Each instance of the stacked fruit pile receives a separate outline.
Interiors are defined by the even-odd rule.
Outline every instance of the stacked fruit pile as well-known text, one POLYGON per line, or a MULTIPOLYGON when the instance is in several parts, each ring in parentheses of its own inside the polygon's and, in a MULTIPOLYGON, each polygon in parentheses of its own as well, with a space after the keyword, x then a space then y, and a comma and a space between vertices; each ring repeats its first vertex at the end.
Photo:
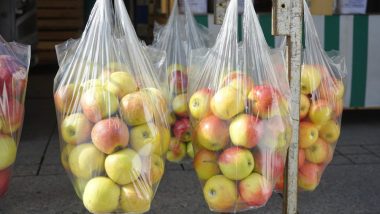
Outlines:
POLYGON ((186 68, 182 65, 176 64, 171 64, 167 69, 168 78, 169 84, 169 90, 172 113, 170 113, 169 118, 169 122, 171 126, 171 138, 170 143, 169 150, 167 154, 167 160, 174 162, 179 162, 183 160, 187 155, 192 158, 194 157, 193 147, 191 141, 191 126, 188 114, 187 95, 187 89, 188 79, 187 72, 186 68))
POLYGON ((100 72, 95 72, 101 74, 97 79, 85 81, 81 84, 74 83, 59 85, 54 95, 62 142, 62 163, 65 168, 72 176, 72 180, 78 195, 82 199, 86 208, 93 213, 106 213, 116 211, 139 213, 148 211, 155 191, 164 171, 164 161, 162 157, 165 153, 169 145, 170 135, 169 129, 161 116, 167 105, 165 100, 160 91, 154 88, 142 88, 132 73, 127 70, 125 66, 112 63, 100 72))
POLYGON ((17 145, 20 137, 24 113, 24 106, 23 106, 26 88, 27 78, 27 69, 17 58, 7 55, 0 55, 0 100, 1 98, 0 107, 0 197, 4 195, 8 189, 11 173, 11 167, 16 159, 17 145))
POLYGON ((194 168, 203 185, 204 196, 210 208, 215 211, 222 212, 233 212, 255 207, 263 206, 271 196, 275 182, 283 174, 285 157, 290 135, 288 112, 283 94, 275 88, 268 84, 254 85, 252 78, 245 73, 237 72, 232 72, 226 75, 216 91, 209 88, 202 88, 193 93, 190 98, 189 107, 194 127, 193 145, 195 149, 194 168))
MULTIPOLYGON (((324 66, 312 65, 302 65, 301 78, 300 116, 299 147, 298 165, 299 169, 298 176, 298 185, 301 190, 311 191, 315 189, 318 185, 323 172, 326 167, 332 160, 335 146, 340 135, 340 121, 343 110, 344 85, 341 79, 332 78, 324 66)), ((282 190, 283 186, 282 180, 277 183, 277 188, 282 190)))

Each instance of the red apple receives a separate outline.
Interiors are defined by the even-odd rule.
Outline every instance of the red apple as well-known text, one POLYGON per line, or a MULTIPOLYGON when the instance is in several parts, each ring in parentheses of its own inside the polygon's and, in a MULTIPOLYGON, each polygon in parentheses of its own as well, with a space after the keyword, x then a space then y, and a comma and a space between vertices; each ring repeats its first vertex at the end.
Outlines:
POLYGON ((187 118, 183 118, 176 121, 172 129, 175 137, 183 142, 187 142, 191 141, 191 127, 190 120, 187 118))
POLYGON ((250 92, 248 96, 250 103, 248 104, 252 105, 252 110, 254 114, 259 116, 262 117, 266 117, 272 112, 272 108, 274 108, 273 104, 275 103, 275 98, 276 100, 277 93, 274 88, 268 85, 258 85, 253 88, 250 92))
POLYGON ((1 100, 0 105, 0 117, 3 122, 2 127, 1 129, 3 133, 12 133, 18 130, 22 124, 23 120, 24 112, 24 106, 20 104, 20 102, 15 99, 8 97, 8 100, 1 100))
POLYGON ((252 154, 250 150, 239 148, 241 147, 231 147, 223 151, 223 153, 219 156, 218 163, 220 169, 223 174, 223 175, 232 180, 240 180, 246 178, 253 170, 255 165, 255 161, 252 154))
POLYGON ((265 204, 269 199, 272 194, 272 189, 271 184, 267 181, 265 177, 257 173, 253 173, 239 183, 239 190, 242 200, 251 206, 261 206, 265 204))
POLYGON ((255 117, 251 115, 245 114, 240 114, 232 120, 232 121, 229 128, 229 132, 231 139, 232 143, 237 146, 241 146, 249 149, 254 147, 258 144, 260 137, 259 124, 259 120, 255 117))
POLYGON ((319 183, 319 166, 316 164, 306 162, 299 170, 298 175, 298 185, 301 189, 309 191, 311 191, 315 189, 319 183))
POLYGON ((305 153, 304 149, 299 149, 298 156, 298 169, 302 167, 304 165, 305 161, 305 153))
POLYGON ((175 70, 177 71, 174 71, 169 74, 170 90, 172 93, 177 94, 186 93, 187 89, 188 81, 188 77, 186 73, 179 70, 175 70))
POLYGON ((0 199, 3 195, 4 196, 8 189, 10 181, 11 173, 11 168, 7 168, 3 170, 0 170, 0 199))
POLYGON ((218 155, 214 152, 204 149, 202 149, 195 154, 194 163, 193 161, 194 168, 197 174, 199 179, 203 180, 207 180, 215 175, 219 174, 220 170, 217 162, 218 160, 218 155))
POLYGON ((284 175, 281 175, 279 179, 276 181, 275 186, 275 190, 279 192, 282 192, 284 188, 284 175))
POLYGON ((229 135, 228 126, 226 122, 213 115, 211 115, 201 120, 199 124, 198 125, 197 132, 196 136, 199 144, 205 148, 213 151, 217 151, 223 149, 227 144, 229 139, 229 135))
POLYGON ((284 173, 285 161, 284 157, 279 153, 277 152, 273 152, 269 150, 258 150, 254 152, 254 156, 255 164, 254 171, 262 175, 271 181, 275 181, 276 180, 284 173))
POLYGON ((18 97, 24 95, 26 87, 27 79, 27 75, 28 73, 26 69, 18 60, 13 57, 6 55, 0 55, 0 96, 4 96, 6 93, 8 97, 18 97))
POLYGON ((117 150, 117 149, 124 148, 128 145, 129 141, 129 133, 128 128, 123 121, 118 118, 111 118, 105 119, 100 121, 96 123, 92 130, 91 134, 92 140, 95 146, 101 151, 106 154, 110 154, 117 150))

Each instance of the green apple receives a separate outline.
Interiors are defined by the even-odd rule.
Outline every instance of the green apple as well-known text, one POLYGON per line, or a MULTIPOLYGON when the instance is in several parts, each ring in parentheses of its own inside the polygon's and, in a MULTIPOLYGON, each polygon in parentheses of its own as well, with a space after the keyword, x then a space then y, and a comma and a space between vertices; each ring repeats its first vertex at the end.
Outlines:
POLYGON ((152 123, 148 123, 146 124, 140 125, 135 127, 131 129, 130 134, 130 141, 132 148, 138 152, 140 156, 146 156, 150 155, 154 153, 159 155, 163 154, 163 149, 161 143, 161 135, 157 126, 152 123))
POLYGON ((235 183, 222 175, 216 175, 207 180, 203 189, 203 193, 206 201, 211 210, 218 212, 227 212, 231 211, 236 204, 238 197, 238 192, 235 183))
POLYGON ((104 118, 107 118, 117 112, 119 106, 119 102, 117 97, 113 94, 99 87, 94 87, 96 88, 91 88, 85 91, 82 95, 80 102, 84 115, 92 122, 95 123, 99 121, 104 118))
POLYGON ((64 141, 70 144, 78 144, 86 141, 90 138, 90 134, 92 129, 92 123, 88 120, 84 114, 80 113, 74 113, 64 118, 61 125, 60 130, 61 128, 61 134, 64 141))
POLYGON ((321 82, 321 76, 320 71, 317 66, 312 65, 308 65, 304 64, 306 65, 302 65, 301 72, 301 93, 304 94, 310 94, 318 88, 321 82))
POLYGON ((140 125, 152 120, 153 116, 153 111, 154 109, 150 101, 149 103, 148 96, 143 92, 140 91, 128 94, 121 99, 120 104, 120 112, 124 120, 127 124, 131 126, 135 126, 140 125))
POLYGON ((335 121, 331 120, 322 125, 319 131, 319 136, 328 143, 331 144, 335 143, 338 139, 340 135, 340 127, 335 121))
POLYGON ((120 185, 125 185, 135 181, 140 176, 142 168, 142 163, 141 159, 137 153, 133 150, 127 148, 107 156, 105 160, 105 170, 108 176, 116 183, 120 185))
POLYGON ((95 213, 109 213, 114 211, 118 208, 119 204, 120 195, 121 195, 120 187, 116 184, 110 179, 105 177, 95 177, 88 182, 85 188, 83 196, 83 201, 84 205, 90 212, 95 213))
POLYGON ((105 82, 104 88, 114 94, 120 99, 126 95, 130 93, 134 92, 138 90, 138 87, 136 82, 133 76, 128 72, 120 71, 110 73, 109 80, 105 82))
POLYGON ((129 213, 144 213, 148 211, 149 211, 152 199, 153 199, 153 192, 151 186, 141 180, 138 181, 138 182, 131 184, 126 185, 121 188, 121 192, 120 205, 123 211, 129 213))
POLYGON ((223 151, 218 160, 218 164, 221 171, 226 177, 232 180, 239 180, 243 179, 249 175, 253 171, 255 164, 255 162, 252 154, 249 150, 243 149, 239 147, 232 147, 223 151))
POLYGON ((70 152, 69 157, 69 166, 73 174, 79 178, 88 179, 101 174, 104 170, 104 165, 105 155, 101 152, 91 143, 87 143, 85 144, 81 144, 77 146, 70 152))
POLYGON ((213 97, 210 104, 211 109, 215 116, 219 117, 219 118, 224 120, 228 120, 240 113, 244 111, 244 106, 245 100, 243 95, 242 92, 230 86, 226 86, 218 90, 213 97))
POLYGON ((200 90, 199 90, 192 95, 189 102, 189 110, 192 117, 199 120, 211 114, 210 103, 210 101, 213 95, 213 91, 211 89, 205 88, 200 90))
POLYGON ((16 143, 12 137, 5 135, 0 135, 0 171, 7 168, 13 164, 15 162, 16 158, 17 147, 16 143))
POLYGON ((214 152, 204 149, 202 149, 195 154, 193 165, 199 179, 203 180, 207 180, 212 177, 220 173, 220 170, 218 164, 218 155, 214 152))

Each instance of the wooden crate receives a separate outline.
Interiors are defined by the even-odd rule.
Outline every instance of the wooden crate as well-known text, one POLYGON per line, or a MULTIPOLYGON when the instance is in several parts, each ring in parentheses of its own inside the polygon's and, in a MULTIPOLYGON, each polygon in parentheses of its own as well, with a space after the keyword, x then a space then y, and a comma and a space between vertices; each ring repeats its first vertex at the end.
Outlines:
POLYGON ((37 47, 37 53, 38 59, 41 64, 47 64, 56 63, 55 45, 72 38, 78 38, 81 34, 84 24, 84 0, 37 0, 37 24, 39 41, 37 47))

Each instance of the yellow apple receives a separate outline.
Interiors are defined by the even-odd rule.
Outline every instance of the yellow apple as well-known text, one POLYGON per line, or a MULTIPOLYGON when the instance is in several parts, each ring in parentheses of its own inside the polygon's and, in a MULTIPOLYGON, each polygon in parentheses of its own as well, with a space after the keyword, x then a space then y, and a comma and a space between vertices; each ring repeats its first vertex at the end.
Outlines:
POLYGON ((140 180, 135 183, 126 185, 121 188, 121 192, 120 205, 123 211, 129 213, 144 213, 148 211, 149 211, 152 199, 153 199, 153 192, 151 186, 145 183, 141 180, 140 180))
POLYGON ((12 137, 5 135, 0 134, 0 171, 7 168, 13 164, 15 162, 16 158, 17 147, 16 143, 12 137))
POLYGON ((153 112, 154 108, 149 101, 148 96, 143 92, 139 91, 132 93, 128 94, 121 99, 120 104, 120 112, 124 120, 127 124, 131 126, 135 126, 143 124, 152 120, 153 116, 153 112))
POLYGON ((321 76, 320 71, 317 66, 312 65, 308 65, 304 64, 301 69, 301 93, 304 94, 310 94, 316 90, 319 86, 321 82, 321 76))
POLYGON ((69 163, 69 157, 71 152, 75 147, 75 145, 69 144, 65 144, 62 149, 61 155, 60 158, 61 158, 61 162, 65 170, 70 170, 69 163))
POLYGON ((163 149, 161 143, 161 135, 158 128, 152 123, 149 123, 141 125, 135 127, 131 129, 130 134, 130 141, 132 148, 136 150, 139 154, 139 155, 146 156, 150 155, 154 153, 159 155, 163 154, 163 149))
POLYGON ((109 80, 105 82, 104 88, 114 94, 120 99, 126 95, 130 93, 134 92, 138 90, 138 87, 136 82, 133 76, 128 72, 121 71, 117 71, 110 74, 109 80))
POLYGON ((69 85, 62 86, 57 89, 54 95, 54 99, 56 108, 58 112, 64 113, 73 113, 79 111, 77 103, 78 103, 82 93, 82 90, 80 86, 75 84, 67 84, 69 85))
POLYGON ((177 163, 181 161, 185 158, 186 154, 186 144, 182 142, 181 143, 178 139, 172 138, 170 145, 169 150, 166 154, 166 158, 168 161, 177 163))
POLYGON ((329 145, 323 140, 319 138, 318 139, 314 144, 309 147, 305 149, 305 154, 306 160, 307 160, 312 163, 319 164, 324 162, 328 158, 329 154, 329 145))
POLYGON ((340 135, 340 127, 335 121, 331 120, 322 125, 322 126, 319 131, 319 136, 328 143, 331 144, 335 143, 338 139, 340 135))
POLYGON ((229 127, 229 132, 232 143, 237 146, 241 146, 249 149, 254 147, 258 144, 260 136, 259 124, 259 120, 255 117, 251 115, 245 114, 240 114, 233 119, 229 127))
POLYGON ((82 200, 83 200, 83 194, 86 186, 88 182, 88 180, 86 179, 77 178, 73 178, 73 183, 74 189, 78 197, 82 200))
POLYGON ((299 147, 303 149, 307 148, 313 145, 317 140, 319 135, 318 128, 312 123, 304 121, 305 122, 301 122, 299 128, 299 147))
POLYGON ((306 95, 302 94, 301 93, 300 102, 300 118, 301 120, 305 118, 308 114, 310 106, 310 101, 308 97, 306 95))
POLYGON ((203 88, 194 93, 191 97, 189 103, 189 110, 192 117, 199 120, 211 114, 210 103, 210 101, 213 95, 213 91, 212 90, 207 88, 203 88))
POLYGON ((331 119, 332 115, 332 107, 327 101, 323 100, 318 100, 312 102, 309 112, 309 117, 310 121, 314 123, 314 124, 321 125, 325 123, 331 119))
POLYGON ((163 126, 159 126, 161 127, 158 127, 161 139, 161 147, 160 151, 156 151, 158 152, 157 154, 161 156, 166 153, 169 149, 171 137, 170 129, 163 126))
POLYGON ((70 152, 69 157, 69 166, 73 174, 79 178, 88 179, 101 174, 104 170, 104 165, 105 155, 101 152, 91 143, 81 144, 77 146, 70 152))
POLYGON ((92 123, 88 120, 84 114, 80 113, 74 113, 64 118, 61 125, 60 130, 61 128, 61 134, 64 141, 70 144, 78 144, 86 141, 90 138, 90 134, 92 129, 92 123))
POLYGON ((220 173, 220 170, 218 164, 218 155, 214 152, 204 149, 202 149, 195 154, 193 165, 199 179, 203 180, 207 180, 212 177, 220 173))
POLYGON ((172 102, 172 107, 175 114, 181 117, 186 116, 188 114, 187 103, 187 95, 185 92, 184 94, 180 94, 175 97, 172 102))
POLYGON ((187 142, 186 149, 187 154, 190 158, 194 159, 194 151, 193 146, 191 142, 189 142, 188 144, 187 142))
POLYGON ((236 204, 238 198, 238 194, 235 182, 232 181, 222 175, 216 175, 207 180, 203 189, 203 193, 206 201, 211 210, 215 212, 227 212, 231 211, 236 204))
POLYGON ((243 149, 239 147, 232 147, 223 151, 218 160, 218 164, 220 169, 223 174, 223 175, 232 180, 239 180, 243 179, 249 175, 250 175, 254 168, 255 164, 255 162, 252 154, 249 150, 243 149))
POLYGON ((160 156, 153 154, 151 156, 147 156, 142 158, 143 162, 143 167, 142 171, 143 177, 142 175, 143 180, 148 181, 149 181, 149 184, 154 184, 158 183, 161 179, 164 173, 165 166, 164 161, 160 156))
POLYGON ((218 90, 215 94, 211 100, 210 106, 212 111, 214 115, 224 120, 228 120, 240 113, 244 111, 244 106, 245 100, 243 95, 242 92, 230 86, 226 86, 218 90))
POLYGON ((90 212, 95 213, 109 213, 114 211, 118 208, 119 204, 120 194, 120 187, 116 184, 110 179, 105 177, 95 177, 88 182, 85 188, 83 196, 83 201, 84 205, 90 212))
POLYGON ((133 150, 127 148, 107 156, 105 160, 105 170, 108 176, 116 183, 120 185, 125 185, 135 181, 140 176, 142 168, 142 162, 140 156, 133 150))

